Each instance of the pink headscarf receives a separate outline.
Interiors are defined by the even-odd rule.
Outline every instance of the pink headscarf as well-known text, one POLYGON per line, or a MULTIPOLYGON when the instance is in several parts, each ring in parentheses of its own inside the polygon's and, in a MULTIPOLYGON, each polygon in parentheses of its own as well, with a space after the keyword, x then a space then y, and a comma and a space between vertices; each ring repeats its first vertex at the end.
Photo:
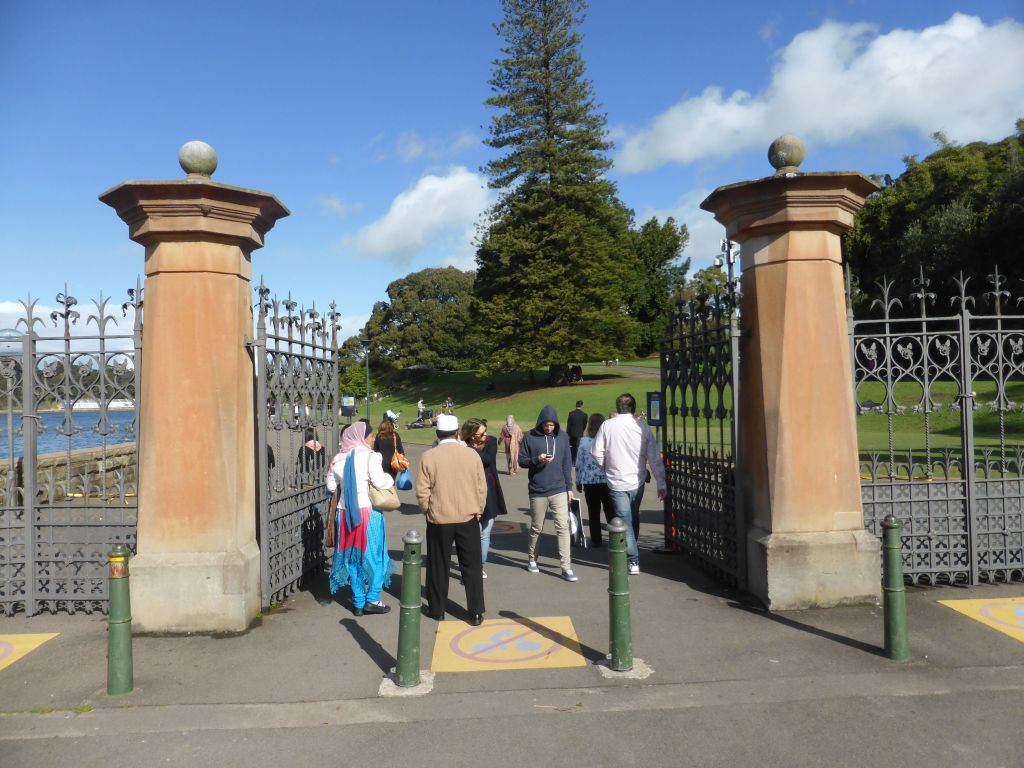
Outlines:
POLYGON ((352 424, 345 430, 340 442, 339 453, 347 453, 353 450, 368 449, 365 443, 366 429, 366 424, 360 420, 352 424))

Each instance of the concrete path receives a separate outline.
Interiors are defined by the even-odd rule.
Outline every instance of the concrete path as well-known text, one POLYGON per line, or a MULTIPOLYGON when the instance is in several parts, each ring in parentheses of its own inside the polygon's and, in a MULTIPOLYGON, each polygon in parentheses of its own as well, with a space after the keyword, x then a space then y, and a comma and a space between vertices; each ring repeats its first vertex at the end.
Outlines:
MULTIPOLYGON (((579 553, 576 585, 559 579, 553 531, 544 533, 539 576, 525 572, 526 480, 501 476, 516 532, 495 535, 486 584, 487 618, 570 616, 586 660, 585 666, 542 670, 436 673, 431 693, 415 698, 384 698, 377 693, 397 654, 399 577, 384 600, 395 608, 388 616, 352 617, 345 594, 322 606, 323 583, 291 596, 242 636, 135 637, 135 691, 116 699, 105 696, 105 620, 99 616, 44 616, 0 619, 0 634, 56 632, 60 635, 0 672, 0 766, 173 765, 275 766, 317 762, 327 765, 508 766, 925 766, 1020 767, 1024 761, 1019 709, 1024 691, 1024 644, 938 604, 938 599, 999 598, 1024 595, 1024 584, 911 590, 908 599, 912 661, 897 665, 881 656, 882 616, 877 605, 768 615, 743 596, 722 588, 677 556, 652 553, 661 542, 661 517, 652 491, 642 514, 642 574, 631 579, 634 654, 654 671, 647 679, 606 678, 596 664, 609 651, 606 549, 579 553)), ((402 510, 388 514, 389 545, 400 561, 402 532, 425 525, 407 492, 402 510)), ((422 667, 430 667, 437 623, 422 617, 422 667)), ((449 622, 457 622, 464 590, 453 578, 449 622)))

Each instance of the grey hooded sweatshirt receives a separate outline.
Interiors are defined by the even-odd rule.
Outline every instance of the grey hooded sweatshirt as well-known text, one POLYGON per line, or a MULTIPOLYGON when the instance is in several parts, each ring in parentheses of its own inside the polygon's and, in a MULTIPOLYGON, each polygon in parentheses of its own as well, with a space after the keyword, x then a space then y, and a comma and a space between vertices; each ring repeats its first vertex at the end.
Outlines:
POLYGON ((561 429, 555 409, 550 405, 546 405, 539 414, 536 426, 525 435, 519 447, 518 462, 520 467, 528 469, 528 492, 531 497, 545 497, 568 492, 572 482, 572 464, 570 447, 568 437, 561 429), (555 422, 554 431, 550 434, 545 434, 540 426, 547 421, 555 422), (554 459, 549 463, 541 463, 538 457, 542 454, 554 455, 554 459))

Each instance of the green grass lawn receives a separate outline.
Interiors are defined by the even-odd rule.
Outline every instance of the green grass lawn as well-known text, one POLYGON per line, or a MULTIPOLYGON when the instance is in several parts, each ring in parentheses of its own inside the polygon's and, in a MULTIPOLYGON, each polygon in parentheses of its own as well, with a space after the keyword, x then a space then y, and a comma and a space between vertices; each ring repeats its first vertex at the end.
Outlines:
MULTIPOLYGON (((659 372, 660 368, 660 356, 654 355, 650 357, 630 360, 619 359, 619 367, 623 366, 633 368, 649 368, 659 372)), ((616 366, 605 366, 603 362, 593 362, 580 365, 584 371, 585 376, 591 372, 598 374, 602 371, 615 370, 616 366)))
MULTIPOLYGON (((914 406, 920 403, 922 392, 919 384, 898 383, 894 389, 896 405, 905 409, 893 417, 894 445, 898 452, 924 448, 925 414, 913 412, 914 406)), ((957 400, 958 386, 952 382, 935 382, 931 388, 933 402, 937 410, 928 416, 932 448, 960 448, 961 414, 948 407, 957 400)), ((990 410, 987 405, 996 398, 996 384, 990 381, 977 381, 975 385, 976 400, 981 406, 974 414, 974 434, 977 447, 999 446, 1000 424, 999 414, 990 410)), ((870 412, 857 417, 860 451, 888 451, 888 420, 885 414, 870 412)), ((1024 413, 1019 410, 1024 400, 1024 382, 1009 382, 1006 387, 1006 396, 1017 405, 1017 410, 1004 414, 1003 433, 1008 443, 1018 445, 1024 442, 1024 413)), ((883 404, 885 389, 881 383, 869 382, 861 385, 858 391, 858 400, 863 406, 870 402, 883 404)))
MULTIPOLYGON (((561 387, 546 387, 547 370, 536 370, 533 383, 526 372, 501 374, 488 379, 477 378, 475 371, 437 373, 421 385, 410 387, 372 405, 372 417, 377 424, 386 409, 400 411, 403 441, 429 443, 435 438, 432 429, 406 430, 403 425, 415 418, 417 398, 423 398, 427 407, 438 413, 449 394, 455 402, 455 414, 462 420, 472 417, 488 419, 490 433, 496 436, 507 414, 512 414, 525 429, 532 427, 541 408, 547 404, 553 405, 563 421, 578 399, 584 400, 584 411, 607 414, 614 409, 614 400, 621 393, 629 391, 643 408, 646 392, 660 389, 656 358, 636 361, 619 361, 622 366, 651 368, 651 377, 625 376, 615 368, 596 363, 583 365, 585 382, 581 384, 561 387)), ((920 385, 901 383, 895 389, 897 403, 905 410, 893 419, 895 451, 904 455, 911 451, 923 457, 925 427, 925 415, 912 412, 921 397, 920 385)), ((932 387, 932 396, 938 410, 930 415, 931 446, 934 451, 960 448, 960 414, 948 408, 956 400, 957 386, 951 382, 935 382, 932 387)), ((999 414, 991 412, 986 405, 996 394, 995 383, 980 381, 975 384, 976 400, 983 406, 974 412, 975 440, 979 448, 998 447, 1000 433, 999 414)), ((872 452, 887 454, 889 445, 888 422, 885 414, 870 412, 856 417, 860 452, 865 459, 872 452)), ((1024 400, 1024 381, 1007 384, 1007 396, 1018 405, 1016 411, 1004 415, 1003 431, 1007 444, 1012 447, 1024 444, 1024 413, 1019 410, 1024 400)), ((857 398, 862 405, 883 402, 885 389, 879 382, 861 384, 857 398)))
MULTIPOLYGON (((371 417, 376 425, 387 409, 400 412, 400 427, 403 441, 425 443, 433 442, 433 429, 405 429, 405 424, 416 417, 416 401, 422 397, 426 407, 438 413, 449 394, 455 403, 455 413, 461 421, 473 417, 487 419, 490 434, 497 435, 507 415, 512 414, 525 430, 532 428, 542 407, 548 404, 554 406, 562 422, 578 400, 583 400, 585 411, 607 413, 614 410, 614 399, 624 392, 631 392, 639 403, 646 403, 646 392, 658 390, 660 385, 655 371, 651 377, 626 377, 612 368, 598 366, 591 372, 584 368, 584 383, 553 388, 546 385, 547 371, 535 371, 535 380, 531 383, 527 372, 503 374, 485 379, 478 378, 475 371, 460 371, 436 374, 421 385, 413 386, 371 404, 371 417)), ((360 416, 366 411, 360 408, 360 416)))

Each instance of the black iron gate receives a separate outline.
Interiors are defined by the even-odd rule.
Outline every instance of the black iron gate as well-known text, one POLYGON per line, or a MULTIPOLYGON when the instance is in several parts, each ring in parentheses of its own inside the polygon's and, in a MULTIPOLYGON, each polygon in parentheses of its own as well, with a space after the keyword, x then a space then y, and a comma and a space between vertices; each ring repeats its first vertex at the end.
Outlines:
POLYGON ((719 291, 679 301, 671 319, 670 337, 663 345, 661 355, 662 400, 668 412, 661 440, 669 490, 665 522, 667 543, 680 549, 728 583, 743 589, 746 585, 746 528, 738 488, 736 405, 739 393, 739 345, 738 286, 734 276, 735 253, 727 242, 722 261, 728 264, 728 281, 719 291))
POLYGON ((321 570, 331 554, 323 547, 326 507, 324 479, 327 465, 338 446, 338 381, 337 336, 339 315, 333 302, 326 317, 321 317, 314 307, 306 310, 290 298, 270 299, 270 290, 261 283, 257 290, 257 316, 255 349, 256 379, 255 396, 257 473, 258 537, 261 553, 261 592, 264 607, 282 599, 298 586, 304 575, 321 570), (318 456, 304 455, 300 452, 309 432, 325 447, 318 456))
POLYGON ((102 295, 82 317, 76 298, 65 291, 56 295, 56 307, 46 311, 30 298, 13 328, 0 331, 0 615, 108 611, 107 558, 114 543, 125 543, 134 554, 137 513, 136 497, 138 470, 136 443, 142 328, 142 291, 138 283, 118 312, 102 295))
POLYGON ((849 320, 862 474, 862 496, 867 529, 881 537, 881 521, 889 513, 904 522, 902 543, 905 574, 915 583, 977 583, 1024 578, 1024 316, 1003 313, 1013 300, 998 270, 987 278, 991 288, 980 296, 993 313, 975 316, 976 299, 967 292, 971 278, 959 277, 951 300, 955 315, 929 315, 936 298, 921 271, 905 309, 889 281, 883 281, 872 307, 881 313, 877 319, 849 320))

